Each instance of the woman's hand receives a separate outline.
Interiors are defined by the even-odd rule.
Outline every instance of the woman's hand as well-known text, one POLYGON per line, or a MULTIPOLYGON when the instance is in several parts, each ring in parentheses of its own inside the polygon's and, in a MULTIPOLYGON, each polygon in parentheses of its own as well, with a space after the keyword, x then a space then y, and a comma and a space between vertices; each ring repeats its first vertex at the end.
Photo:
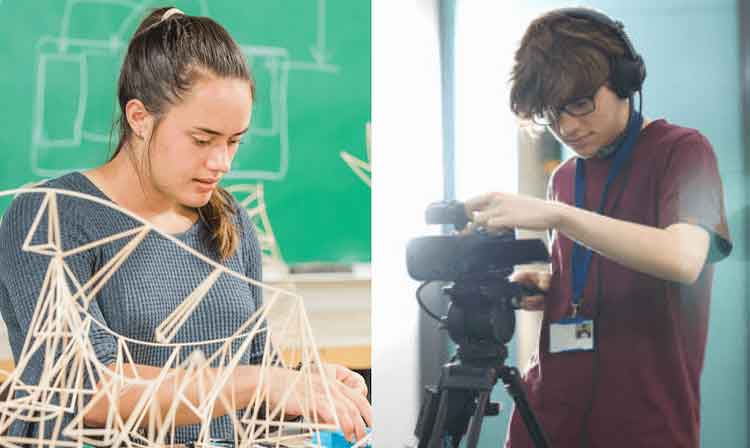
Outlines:
MULTIPOLYGON (((549 291, 551 273, 543 271, 515 271, 509 278, 509 280, 526 286, 534 287, 544 292, 549 291)), ((528 311, 544 311, 544 295, 534 295, 532 296, 523 296, 521 302, 521 309, 528 311)))
POLYGON ((332 424, 336 422, 334 415, 338 416, 340 428, 348 440, 358 440, 366 436, 366 426, 372 426, 372 409, 366 397, 367 389, 361 376, 341 366, 324 364, 323 371, 330 390, 333 407, 332 409, 324 385, 324 379, 315 367, 310 368, 309 383, 304 377, 305 372, 280 368, 271 368, 267 375, 268 387, 266 391, 273 406, 283 403, 286 414, 296 416, 300 415, 317 416, 321 423, 332 424), (287 391, 294 385, 293 394, 287 391))
POLYGON ((368 390, 366 382, 362 376, 344 366, 337 364, 333 364, 323 363, 323 368, 330 379, 338 381, 346 385, 355 390, 359 391, 363 396, 367 397, 368 390))
POLYGON ((480 226, 492 231, 501 231, 511 228, 520 228, 532 230, 546 230, 555 227, 559 220, 557 203, 528 196, 505 193, 488 193, 469 200, 465 202, 466 215, 474 222, 474 227, 480 226))

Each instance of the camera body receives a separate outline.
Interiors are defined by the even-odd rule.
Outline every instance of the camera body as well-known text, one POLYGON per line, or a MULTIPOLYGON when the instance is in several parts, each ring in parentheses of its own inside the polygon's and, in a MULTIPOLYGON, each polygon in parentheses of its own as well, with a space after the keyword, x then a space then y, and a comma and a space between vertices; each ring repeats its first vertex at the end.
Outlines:
POLYGON ((505 278, 512 272, 515 265, 526 264, 548 260, 548 252, 542 241, 537 239, 517 240, 513 231, 493 235, 479 230, 463 235, 446 235, 418 237, 410 241, 407 246, 407 270, 413 279, 421 281, 459 281, 466 280, 481 281, 485 279, 505 278))
MULTIPOLYGON (((513 230, 496 234, 492 234, 480 228, 468 233, 462 234, 417 237, 407 244, 407 270, 413 279, 421 281, 451 281, 495 279, 508 277, 515 265, 544 261, 548 261, 549 256, 546 248, 541 240, 535 239, 517 240, 513 230)), ((426 208, 425 219, 427 224, 451 225, 456 230, 463 230, 471 220, 466 213, 465 205, 458 200, 433 202, 426 208)))

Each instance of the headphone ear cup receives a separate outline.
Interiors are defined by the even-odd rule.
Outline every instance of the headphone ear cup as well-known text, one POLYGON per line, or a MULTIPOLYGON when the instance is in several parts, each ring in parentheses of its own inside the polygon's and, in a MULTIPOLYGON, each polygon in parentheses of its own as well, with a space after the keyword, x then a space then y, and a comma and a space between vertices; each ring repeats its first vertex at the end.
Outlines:
POLYGON ((628 88, 627 77, 624 72, 623 65, 623 57, 613 57, 610 61, 610 77, 612 88, 619 98, 627 98, 628 94, 627 92, 628 88))
POLYGON ((641 89, 645 76, 645 67, 640 56, 637 59, 633 60, 622 57, 616 57, 611 60, 611 81, 616 94, 621 98, 627 98, 641 89))
POLYGON ((637 72, 637 91, 641 90, 647 74, 645 64, 641 56, 637 55, 634 63, 638 67, 636 68, 637 72))

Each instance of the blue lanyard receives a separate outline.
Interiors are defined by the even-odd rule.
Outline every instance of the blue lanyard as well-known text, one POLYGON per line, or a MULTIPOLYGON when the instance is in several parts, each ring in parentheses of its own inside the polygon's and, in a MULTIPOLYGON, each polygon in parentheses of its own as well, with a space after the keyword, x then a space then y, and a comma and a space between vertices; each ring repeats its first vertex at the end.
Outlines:
MULTIPOLYGON (((632 110, 624 139, 615 153, 601 197, 597 213, 603 214, 610 186, 625 164, 630 158, 641 128, 643 120, 640 112, 632 110)), ((579 307, 588 274, 592 256, 592 250, 574 242, 572 256, 572 296, 573 314, 575 316, 579 307)), ((578 158, 576 162, 575 195, 575 205, 579 208, 585 208, 585 166, 583 158, 578 158)))

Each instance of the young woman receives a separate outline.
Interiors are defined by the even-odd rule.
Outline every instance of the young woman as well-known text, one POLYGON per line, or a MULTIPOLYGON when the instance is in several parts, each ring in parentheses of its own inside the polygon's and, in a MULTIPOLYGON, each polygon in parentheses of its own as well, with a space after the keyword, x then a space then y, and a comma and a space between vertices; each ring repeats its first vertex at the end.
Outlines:
MULTIPOLYGON (((241 138, 249 129, 255 88, 242 52, 223 27, 209 18, 188 16, 175 8, 160 8, 144 19, 131 39, 119 76, 118 95, 120 109, 119 142, 109 162, 90 171, 72 173, 45 183, 45 187, 71 190, 111 201, 201 253, 252 279, 261 280, 261 258, 257 239, 246 213, 218 183, 230 168, 241 138)), ((106 282, 87 311, 113 332, 138 341, 153 340, 156 328, 207 275, 206 265, 157 235, 149 235, 118 270, 117 278, 106 282)), ((0 233, 0 306, 16 361, 22 351, 49 259, 20 249, 37 211, 40 199, 25 195, 16 200, 6 213, 0 233)), ((233 279, 220 278, 175 337, 181 342, 196 342, 229 337, 255 312, 262 300, 260 288, 233 279)), ((347 437, 363 438, 366 424, 370 424, 371 414, 362 377, 340 366, 324 367, 331 382, 335 409, 328 408, 319 378, 313 375, 314 389, 322 391, 304 410, 300 402, 287 407, 287 412, 298 415, 315 408, 321 420, 332 423, 334 410, 347 437)), ((85 244, 133 227, 133 220, 121 213, 81 201, 70 200, 60 206, 63 244, 85 244)), ((259 362, 265 342, 263 335, 256 337, 230 382, 237 408, 216 407, 211 424, 211 436, 233 440, 235 427, 227 414, 241 411, 250 403, 259 379, 259 362)), ((66 259, 82 283, 121 249, 123 244, 108 244, 66 259)), ((167 362, 169 351, 135 346, 129 369, 144 378, 155 378, 167 362)), ((110 332, 92 327, 90 339, 98 360, 112 367, 117 355, 116 339, 110 332)), ((178 409, 173 444, 198 439, 198 418, 185 406, 178 409)), ((7 434, 33 438, 52 432, 54 424, 17 419, 7 434)), ((108 398, 92 401, 84 414, 88 426, 105 426, 110 406, 108 398)), ((125 421, 144 391, 136 387, 116 397, 119 413, 125 421)), ((176 371, 173 379, 163 384, 157 394, 159 407, 164 413, 172 405, 173 391, 183 372, 176 371)), ((26 384, 37 384, 44 368, 41 356, 26 365, 22 376, 26 384)), ((270 373, 280 379, 273 384, 292 384, 299 372, 276 368, 270 373)), ((199 384, 189 384, 186 394, 198 401, 199 384)), ((283 386, 271 390, 271 403, 282 400, 283 386)), ((91 379, 98 389, 102 382, 91 379)))

